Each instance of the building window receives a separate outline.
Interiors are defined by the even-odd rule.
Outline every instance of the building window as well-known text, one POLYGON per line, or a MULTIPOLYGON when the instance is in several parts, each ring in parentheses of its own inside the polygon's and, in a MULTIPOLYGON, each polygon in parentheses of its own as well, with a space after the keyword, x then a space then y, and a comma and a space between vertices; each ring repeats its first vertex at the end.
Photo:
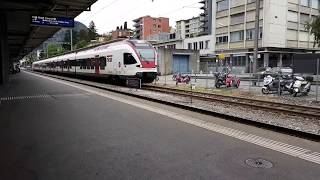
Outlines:
POLYGON ((300 16, 300 23, 303 24, 308 24, 306 23, 310 21, 310 16, 307 14, 305 14, 301 13, 300 16))
POLYGON ((244 39, 244 31, 238 31, 234 32, 231 32, 230 35, 230 42, 237 42, 245 40, 244 39))
POLYGON ((229 0, 222 0, 224 1, 217 2, 217 11, 222 11, 230 9, 229 8, 229 0))
POLYGON ((250 3, 256 2, 256 0, 247 0, 248 5, 250 3))
POLYGON ((153 28, 156 28, 157 27, 156 24, 153 24, 153 28))
POLYGON ((287 17, 288 21, 291 22, 298 22, 298 13, 297 12, 289 11, 288 10, 287 17))
POLYGON ((188 49, 191 50, 192 48, 192 43, 188 43, 188 49))
POLYGON ((198 43, 196 42, 193 43, 193 48, 194 50, 198 50, 198 43))
POLYGON ((243 4, 238 1, 240 0, 230 0, 230 8, 233 8, 239 6, 244 5, 244 2, 243 4))
POLYGON ((240 14, 231 15, 230 24, 231 25, 239 24, 244 23, 244 17, 245 19, 244 13, 238 13, 240 14))
POLYGON ((210 40, 206 40, 205 43, 205 49, 209 49, 210 48, 209 45, 210 40))
POLYGON ((319 9, 319 0, 312 0, 312 8, 317 9, 319 9))
POLYGON ((174 45, 168 45, 167 48, 170 49, 176 49, 176 44, 172 44, 174 45))
POLYGON ((310 0, 300 0, 300 5, 310 7, 310 0))
POLYGON ((217 37, 216 40, 216 44, 218 44, 227 43, 228 41, 228 36, 219 36, 221 37, 217 37))
POLYGON ((158 25, 158 28, 161 28, 161 25, 158 25))
MULTIPOLYGON (((255 29, 248 29, 246 32, 246 40, 254 40, 255 36, 255 29)), ((259 39, 262 39, 262 27, 260 27, 259 30, 259 39)))
POLYGON ((236 56, 232 57, 232 66, 240 66, 241 67, 242 66, 246 66, 246 56, 236 56))
POLYGON ((201 41, 199 43, 200 50, 204 49, 204 43, 205 42, 201 41))

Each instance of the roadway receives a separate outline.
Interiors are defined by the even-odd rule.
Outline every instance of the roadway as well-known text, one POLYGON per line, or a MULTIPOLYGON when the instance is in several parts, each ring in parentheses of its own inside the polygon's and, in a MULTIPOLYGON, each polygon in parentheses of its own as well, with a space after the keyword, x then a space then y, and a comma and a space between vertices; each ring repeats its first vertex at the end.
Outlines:
POLYGON ((72 83, 42 77, 23 72, 12 76, 9 84, 0 87, 0 95, 1 99, 0 110, 0 179, 16 180, 20 179, 29 180, 37 179, 54 180, 75 179, 79 180, 86 179, 217 179, 225 180, 236 179, 250 180, 261 179, 298 179, 318 179, 320 175, 320 164, 294 157, 289 153, 282 153, 260 146, 192 125, 179 119, 179 117, 190 117, 212 122, 222 126, 250 133, 262 137, 279 141, 310 150, 314 152, 320 152, 320 147, 319 143, 216 118, 167 106, 72 83), (264 168, 254 168, 245 163, 248 159, 260 158, 273 163, 264 162, 264 168))

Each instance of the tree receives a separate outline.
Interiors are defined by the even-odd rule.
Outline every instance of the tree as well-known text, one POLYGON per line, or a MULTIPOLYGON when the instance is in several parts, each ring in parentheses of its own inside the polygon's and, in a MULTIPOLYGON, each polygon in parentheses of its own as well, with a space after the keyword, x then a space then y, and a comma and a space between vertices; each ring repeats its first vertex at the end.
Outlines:
POLYGON ((76 48, 77 49, 78 49, 86 47, 88 44, 89 43, 85 40, 81 40, 77 43, 76 48))
POLYGON ((62 47, 56 44, 48 44, 48 45, 47 49, 48 47, 47 53, 48 51, 48 57, 52 57, 63 53, 64 51, 62 47))
POLYGON ((79 42, 85 40, 83 41, 89 42, 90 40, 88 36, 88 31, 84 30, 80 30, 79 35, 79 42))
POLYGON ((88 34, 89 40, 95 40, 97 36, 98 36, 96 27, 94 22, 92 20, 89 25, 88 31, 89 29, 88 34))
POLYGON ((319 16, 315 18, 314 17, 313 21, 307 23, 305 27, 306 29, 306 30, 310 31, 312 35, 314 35, 315 40, 313 46, 314 48, 317 44, 318 47, 320 47, 320 18, 319 16))

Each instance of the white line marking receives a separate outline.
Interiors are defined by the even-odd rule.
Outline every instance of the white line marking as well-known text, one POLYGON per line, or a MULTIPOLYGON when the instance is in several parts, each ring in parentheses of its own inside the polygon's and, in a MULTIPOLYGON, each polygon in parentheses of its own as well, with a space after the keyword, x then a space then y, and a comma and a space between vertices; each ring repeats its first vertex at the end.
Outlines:
POLYGON ((189 124, 218 133, 241 140, 250 143, 282 153, 288 155, 311 162, 315 163, 320 165, 320 160, 319 153, 310 151, 310 150, 269 139, 252 134, 246 132, 233 129, 198 119, 173 112, 144 104, 138 102, 134 102, 120 97, 117 97, 100 92, 73 84, 64 81, 27 72, 26 73, 49 80, 72 87, 100 96, 120 102, 133 106, 171 118, 189 124))

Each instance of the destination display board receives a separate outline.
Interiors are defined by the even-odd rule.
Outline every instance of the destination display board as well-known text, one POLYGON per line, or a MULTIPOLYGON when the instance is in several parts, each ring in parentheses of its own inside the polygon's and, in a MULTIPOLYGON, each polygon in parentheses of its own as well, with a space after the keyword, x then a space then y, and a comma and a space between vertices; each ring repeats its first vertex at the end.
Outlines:
POLYGON ((74 20, 73 18, 59 17, 54 17, 36 16, 32 16, 31 19, 31 25, 36 26, 43 26, 60 27, 73 28, 74 26, 74 20))

